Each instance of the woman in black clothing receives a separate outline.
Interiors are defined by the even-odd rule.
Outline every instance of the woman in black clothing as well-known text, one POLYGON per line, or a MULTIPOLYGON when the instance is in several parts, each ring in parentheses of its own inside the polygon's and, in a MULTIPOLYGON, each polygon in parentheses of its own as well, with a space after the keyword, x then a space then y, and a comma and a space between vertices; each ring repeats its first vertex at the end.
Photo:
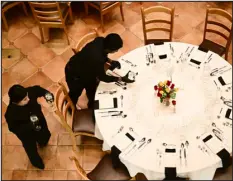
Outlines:
POLYGON ((44 96, 44 97, 48 103, 52 103, 54 99, 53 94, 39 86, 35 86, 26 88, 20 85, 13 85, 9 90, 8 94, 10 99, 10 102, 7 108, 5 115, 6 121, 8 125, 9 130, 15 134, 20 139, 27 154, 33 166, 44 169, 44 165, 43 161, 39 155, 37 151, 37 142, 40 147, 46 146, 50 138, 51 134, 49 130, 44 116, 41 109, 41 105, 37 103, 37 98, 44 96))

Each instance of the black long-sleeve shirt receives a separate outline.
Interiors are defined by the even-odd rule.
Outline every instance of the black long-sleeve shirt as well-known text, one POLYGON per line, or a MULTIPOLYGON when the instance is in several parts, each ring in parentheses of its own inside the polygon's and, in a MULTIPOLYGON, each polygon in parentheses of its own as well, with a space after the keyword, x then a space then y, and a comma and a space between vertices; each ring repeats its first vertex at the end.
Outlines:
POLYGON ((106 75, 104 68, 105 63, 109 60, 108 59, 107 55, 104 51, 104 38, 102 37, 98 37, 93 40, 93 41, 89 43, 84 47, 83 46, 82 50, 70 58, 70 61, 67 63, 66 68, 66 74, 67 76, 75 78, 75 77, 79 77, 86 81, 94 80, 97 78, 102 81, 107 82, 114 82, 118 80, 118 78, 116 77, 106 75))
POLYGON ((8 125, 9 130, 17 135, 20 140, 22 141, 30 139, 34 139, 35 132, 32 125, 30 118, 30 115, 35 115, 38 117, 40 125, 42 126, 42 129, 48 129, 47 124, 41 109, 41 105, 37 103, 37 98, 44 96, 48 91, 45 89, 39 86, 32 86, 34 87, 30 87, 26 88, 28 93, 29 101, 27 105, 21 106, 11 103, 8 106, 5 115, 6 121, 8 125))

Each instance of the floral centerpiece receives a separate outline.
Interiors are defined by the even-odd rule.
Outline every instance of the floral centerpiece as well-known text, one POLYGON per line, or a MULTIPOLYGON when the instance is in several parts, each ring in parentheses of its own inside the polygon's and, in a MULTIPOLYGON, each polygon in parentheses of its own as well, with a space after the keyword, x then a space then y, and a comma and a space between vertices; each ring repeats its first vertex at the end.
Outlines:
POLYGON ((172 101, 172 103, 175 107, 176 103, 176 99, 175 101, 177 91, 180 89, 176 88, 175 87, 175 83, 174 85, 171 81, 167 80, 163 82, 159 82, 158 85, 155 85, 154 88, 155 91, 158 91, 157 94, 158 97, 160 97, 160 102, 166 104, 164 105, 169 106, 170 104, 170 99, 174 99, 172 101))

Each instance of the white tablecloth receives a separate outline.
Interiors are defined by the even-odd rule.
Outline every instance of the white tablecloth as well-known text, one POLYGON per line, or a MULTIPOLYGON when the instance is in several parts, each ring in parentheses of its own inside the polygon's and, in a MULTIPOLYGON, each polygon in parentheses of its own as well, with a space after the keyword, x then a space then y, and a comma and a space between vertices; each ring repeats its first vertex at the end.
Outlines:
POLYGON ((114 83, 107 83, 101 82, 97 90, 95 100, 99 101, 99 109, 95 110, 96 122, 96 129, 95 133, 96 137, 103 140, 103 150, 110 150, 113 144, 122 151, 119 158, 127 167, 131 176, 135 176, 139 172, 144 173, 148 180, 165 179, 165 167, 176 167, 177 176, 183 177, 187 177, 193 180, 206 179, 212 179, 217 168, 222 167, 222 161, 216 154, 224 148, 230 153, 232 152, 232 66, 226 61, 215 53, 208 51, 207 53, 198 49, 198 46, 182 43, 177 43, 174 42, 161 45, 149 45, 133 50, 119 59, 122 69, 115 69, 114 72, 123 76, 130 70, 137 74, 135 83, 127 85, 125 90, 114 83), (177 103, 175 108, 172 104, 168 107, 164 106, 156 95, 154 87, 158 82, 171 79, 175 86, 179 88, 176 99, 177 103), (153 52, 154 58, 154 63, 148 63, 146 56, 148 52, 153 52), (203 139, 212 134, 212 138, 208 141, 204 143, 203 139), (107 112, 109 111, 122 111, 120 116, 113 116, 118 112, 107 112), (124 134, 129 134, 136 140, 132 141, 124 134), (175 149, 175 153, 165 152, 169 149, 175 149), (117 99, 117 108, 114 108, 114 98, 117 99), (194 63, 193 60, 199 61, 199 65, 194 63), (166 55, 166 58, 160 59, 162 55, 166 55), (223 84, 218 80, 223 79, 223 84), (118 133, 117 133, 120 128, 124 128, 118 133), (218 138, 214 133, 219 133, 218 138), (109 91, 114 91, 109 95, 109 91))

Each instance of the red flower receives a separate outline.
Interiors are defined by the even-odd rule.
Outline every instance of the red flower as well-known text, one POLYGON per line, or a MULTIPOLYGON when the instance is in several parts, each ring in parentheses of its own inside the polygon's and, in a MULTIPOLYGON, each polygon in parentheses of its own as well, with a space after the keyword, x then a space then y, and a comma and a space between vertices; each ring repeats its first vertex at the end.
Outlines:
POLYGON ((158 92, 157 95, 159 97, 161 97, 163 95, 158 92))
POLYGON ((168 80, 167 82, 167 86, 170 86, 171 82, 171 81, 168 80))
POLYGON ((176 105, 176 101, 174 100, 172 100, 172 104, 175 105, 176 105))
POLYGON ((170 98, 170 94, 169 95, 168 93, 167 98, 170 98))
POLYGON ((158 86, 156 84, 154 87, 155 92, 157 89, 158 91, 158 86))
POLYGON ((162 87, 160 87, 159 86, 158 91, 161 91, 162 89, 162 87))
POLYGON ((175 84, 172 84, 171 87, 172 90, 175 86, 175 84))

